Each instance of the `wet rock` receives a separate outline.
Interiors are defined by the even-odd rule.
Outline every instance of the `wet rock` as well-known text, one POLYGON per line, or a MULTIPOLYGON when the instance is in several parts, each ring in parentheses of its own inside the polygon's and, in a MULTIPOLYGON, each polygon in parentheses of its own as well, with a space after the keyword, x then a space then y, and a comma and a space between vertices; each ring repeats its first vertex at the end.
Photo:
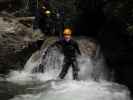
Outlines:
POLYGON ((18 69, 22 68, 25 63, 25 62, 32 53, 36 50, 37 46, 35 46, 36 44, 36 37, 33 38, 33 31, 31 27, 28 27, 19 22, 20 21, 16 19, 18 18, 8 17, 0 17, 0 73, 4 73, 9 71, 9 69, 18 69))
MULTIPOLYGON (((81 37, 74 37, 74 41, 75 40, 78 42, 81 53, 84 55, 93 57, 97 55, 96 52, 98 48, 98 44, 97 44, 96 40, 89 38, 83 37, 79 36, 81 37)), ((44 42, 41 48, 43 49, 47 47, 59 39, 56 37, 48 37, 44 42)))

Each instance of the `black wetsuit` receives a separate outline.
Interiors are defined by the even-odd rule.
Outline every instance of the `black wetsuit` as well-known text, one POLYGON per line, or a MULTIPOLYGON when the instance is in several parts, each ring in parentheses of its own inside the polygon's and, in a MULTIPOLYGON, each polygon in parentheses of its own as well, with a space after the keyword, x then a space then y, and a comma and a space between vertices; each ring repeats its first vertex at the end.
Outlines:
POLYGON ((78 72, 79 70, 76 57, 77 54, 81 54, 80 50, 79 49, 78 45, 75 41, 71 39, 71 40, 67 42, 68 41, 62 40, 58 41, 54 44, 57 45, 61 45, 62 49, 62 53, 64 54, 64 61, 62 70, 60 74, 59 75, 60 78, 63 79, 67 73, 70 66, 72 66, 73 72, 73 78, 74 80, 78 80, 79 79, 78 76, 78 72))

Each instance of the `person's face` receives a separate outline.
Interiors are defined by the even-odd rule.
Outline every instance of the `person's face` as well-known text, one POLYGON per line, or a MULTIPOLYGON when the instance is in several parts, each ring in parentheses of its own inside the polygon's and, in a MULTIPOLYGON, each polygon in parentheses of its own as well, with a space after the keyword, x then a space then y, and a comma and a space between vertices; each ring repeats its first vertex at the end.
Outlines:
POLYGON ((65 42, 66 40, 67 42, 71 40, 71 35, 64 35, 65 42))

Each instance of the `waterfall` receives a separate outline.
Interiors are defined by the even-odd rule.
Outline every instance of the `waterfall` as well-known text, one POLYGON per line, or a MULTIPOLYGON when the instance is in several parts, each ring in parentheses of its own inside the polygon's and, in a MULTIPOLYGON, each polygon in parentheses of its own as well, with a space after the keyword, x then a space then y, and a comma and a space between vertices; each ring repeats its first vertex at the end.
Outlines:
POLYGON ((38 82, 43 83, 37 87, 34 87, 34 91, 41 89, 41 92, 34 94, 30 94, 20 95, 10 100, 131 100, 130 97, 130 93, 128 89, 123 85, 120 85, 116 83, 108 81, 108 74, 102 54, 100 52, 100 45, 97 49, 96 56, 94 57, 87 56, 86 54, 82 54, 82 56, 78 56, 77 58, 78 62, 78 65, 80 69, 79 73, 79 77, 80 81, 76 81, 72 80, 72 69, 70 68, 64 80, 56 80, 56 79, 62 68, 63 60, 64 57, 58 48, 54 47, 46 54, 45 59, 43 59, 43 56, 46 50, 47 49, 43 49, 40 51, 35 52, 29 59, 25 65, 24 69, 21 71, 11 71, 7 80, 13 82, 20 84, 26 84, 35 82, 36 83, 38 82), (43 64, 44 66, 44 71, 40 72, 39 68, 39 64, 43 64))
MULTIPOLYGON (((20 71, 21 74, 14 76, 18 76, 18 77, 22 75, 23 77, 24 73, 25 73, 31 76, 39 75, 42 74, 44 78, 50 76, 51 78, 49 80, 53 78, 53 79, 57 79, 56 78, 60 72, 62 68, 63 60, 64 56, 59 52, 58 48, 54 47, 47 53, 47 54, 44 60, 42 56, 42 54, 43 56, 46 50, 46 49, 39 51, 35 52, 29 59, 25 65, 24 68, 24 70, 20 71), (41 64, 45 67, 43 67, 44 73, 38 71, 40 71, 39 64, 41 64)), ((77 57, 78 63, 79 69, 80 67, 79 76, 80 80, 94 80, 107 79, 106 76, 108 76, 105 70, 104 65, 103 59, 102 57, 98 57, 92 58, 83 54, 83 56, 79 56, 77 57)), ((69 71, 65 79, 72 79, 72 68, 70 67, 69 71)), ((18 79, 19 78, 16 78, 16 82, 18 79)), ((12 74, 11 72, 10 76, 12 74)))

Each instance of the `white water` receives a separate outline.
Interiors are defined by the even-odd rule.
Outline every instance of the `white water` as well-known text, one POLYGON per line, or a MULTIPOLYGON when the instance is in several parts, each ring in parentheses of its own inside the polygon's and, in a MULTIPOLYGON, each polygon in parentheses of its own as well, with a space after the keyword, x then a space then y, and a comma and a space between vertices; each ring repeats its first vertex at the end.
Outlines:
MULTIPOLYGON (((31 94, 24 95, 18 96, 12 99, 13 100, 130 100, 129 95, 129 93, 123 87, 123 90, 118 84, 117 88, 118 87, 122 89, 116 89, 111 87, 113 87, 113 84, 104 82, 97 82, 99 83, 92 81, 86 81, 88 82, 82 81, 78 82, 74 81, 67 81, 63 82, 52 82, 50 87, 48 87, 48 89, 40 93, 35 95, 31 94)), ((115 84, 114 85, 115 87, 115 84)))
POLYGON ((42 88, 42 91, 36 94, 29 94, 16 96, 16 97, 11 100, 131 100, 130 97, 130 93, 126 87, 117 84, 112 82, 108 82, 106 79, 107 74, 105 69, 103 65, 103 59, 100 59, 96 61, 94 61, 89 57, 86 56, 78 57, 78 61, 80 69, 79 76, 79 77, 81 81, 73 81, 72 78, 72 73, 71 68, 69 71, 67 75, 64 80, 56 80, 56 78, 61 70, 61 68, 63 57, 58 51, 53 49, 48 54, 45 60, 40 59, 42 58, 41 56, 37 57, 38 54, 39 56, 39 51, 32 55, 32 56, 26 64, 24 70, 20 71, 12 71, 7 79, 9 81, 14 82, 20 84, 28 84, 34 82, 45 82, 34 90, 36 91, 37 88, 42 88), (44 73, 31 73, 34 68, 40 64, 38 63, 42 63, 45 64, 46 70, 44 73), (52 80, 50 81, 47 80, 52 80))

